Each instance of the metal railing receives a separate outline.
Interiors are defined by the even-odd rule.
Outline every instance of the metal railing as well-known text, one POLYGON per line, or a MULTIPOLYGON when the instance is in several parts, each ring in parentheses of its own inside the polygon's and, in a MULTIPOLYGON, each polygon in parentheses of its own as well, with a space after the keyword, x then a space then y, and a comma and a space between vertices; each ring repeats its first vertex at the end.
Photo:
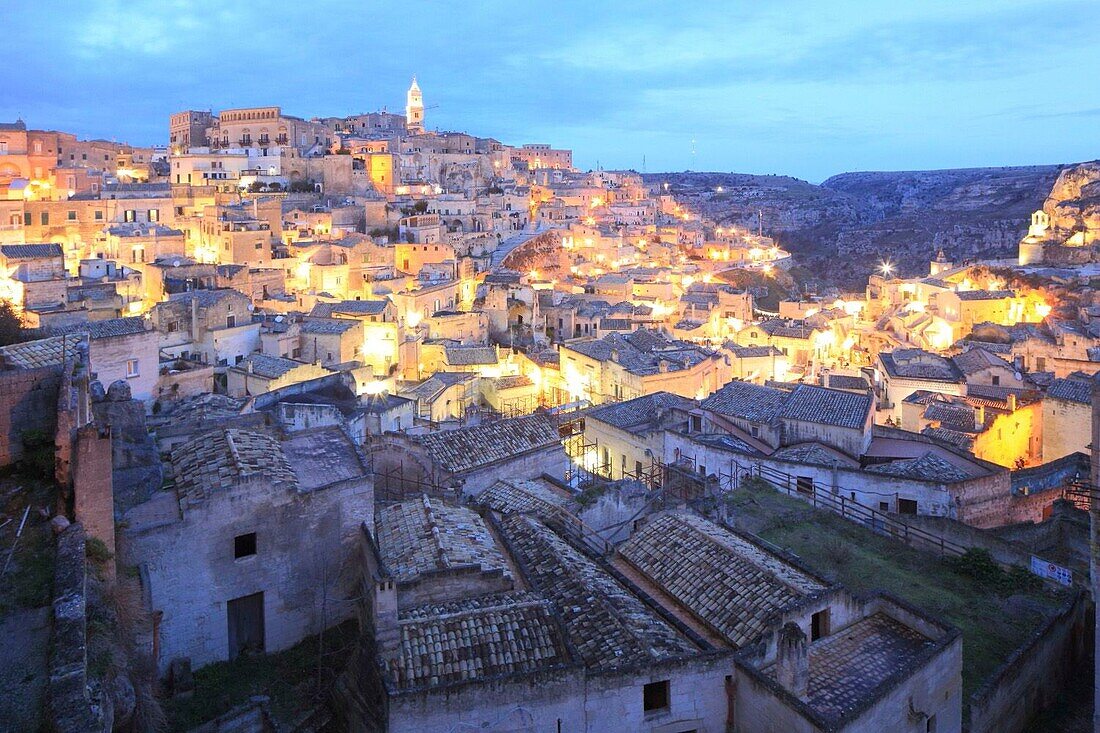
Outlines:
POLYGON ((894 516, 840 495, 818 489, 812 482, 799 481, 799 477, 758 464, 747 468, 744 475, 749 475, 762 480, 788 495, 807 501, 816 508, 827 509, 849 520, 860 524, 879 534, 899 540, 909 546, 932 550, 945 557, 955 557, 963 555, 969 548, 935 533, 906 523, 894 516))

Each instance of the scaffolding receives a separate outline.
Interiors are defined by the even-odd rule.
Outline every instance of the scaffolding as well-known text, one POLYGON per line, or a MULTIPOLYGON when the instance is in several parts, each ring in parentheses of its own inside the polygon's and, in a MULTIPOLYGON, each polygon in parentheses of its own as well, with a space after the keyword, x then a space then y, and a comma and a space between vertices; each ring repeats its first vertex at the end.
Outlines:
POLYGON ((453 499, 457 498, 458 492, 453 488, 439 484, 432 476, 424 476, 417 465, 417 471, 407 470, 403 460, 387 469, 378 469, 377 464, 372 473, 374 484, 375 502, 387 504, 399 502, 425 494, 430 496, 453 499))

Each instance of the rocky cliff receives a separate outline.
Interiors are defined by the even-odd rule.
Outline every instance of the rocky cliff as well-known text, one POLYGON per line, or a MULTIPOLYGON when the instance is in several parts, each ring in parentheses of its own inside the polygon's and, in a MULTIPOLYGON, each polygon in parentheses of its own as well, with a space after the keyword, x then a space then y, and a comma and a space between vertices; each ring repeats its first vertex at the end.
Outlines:
MULTIPOLYGON (((861 289, 867 275, 885 258, 896 264, 904 276, 926 272, 929 259, 942 247, 954 261, 978 258, 1015 257, 1020 238, 1026 234, 1031 213, 1043 204, 1063 172, 1094 164, 1067 168, 1059 165, 926 171, 844 173, 816 185, 789 177, 707 173, 647 174, 645 182, 656 187, 668 182, 670 192, 721 224, 732 223, 761 229, 795 254, 801 268, 794 274, 817 285, 861 289)), ((1097 193, 1085 176, 1066 181, 1067 192, 1079 184, 1086 196, 1097 193)), ((1066 218, 1077 214, 1067 211, 1066 218)))

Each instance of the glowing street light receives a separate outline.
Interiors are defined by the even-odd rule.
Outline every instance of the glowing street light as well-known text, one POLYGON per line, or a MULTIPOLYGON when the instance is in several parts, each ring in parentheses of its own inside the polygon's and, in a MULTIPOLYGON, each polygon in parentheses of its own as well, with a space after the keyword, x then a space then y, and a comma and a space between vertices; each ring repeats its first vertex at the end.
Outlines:
POLYGON ((893 264, 887 261, 883 261, 880 266, 880 270, 884 276, 888 278, 894 270, 893 264))

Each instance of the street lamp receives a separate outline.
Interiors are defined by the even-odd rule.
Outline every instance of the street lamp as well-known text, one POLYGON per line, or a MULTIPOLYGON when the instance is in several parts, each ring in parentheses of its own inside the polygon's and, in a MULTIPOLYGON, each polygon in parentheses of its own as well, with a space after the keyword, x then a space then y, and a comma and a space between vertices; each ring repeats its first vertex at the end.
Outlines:
POLYGON ((889 277, 893 271, 894 267, 889 261, 885 261, 880 264, 880 269, 884 277, 889 277))

